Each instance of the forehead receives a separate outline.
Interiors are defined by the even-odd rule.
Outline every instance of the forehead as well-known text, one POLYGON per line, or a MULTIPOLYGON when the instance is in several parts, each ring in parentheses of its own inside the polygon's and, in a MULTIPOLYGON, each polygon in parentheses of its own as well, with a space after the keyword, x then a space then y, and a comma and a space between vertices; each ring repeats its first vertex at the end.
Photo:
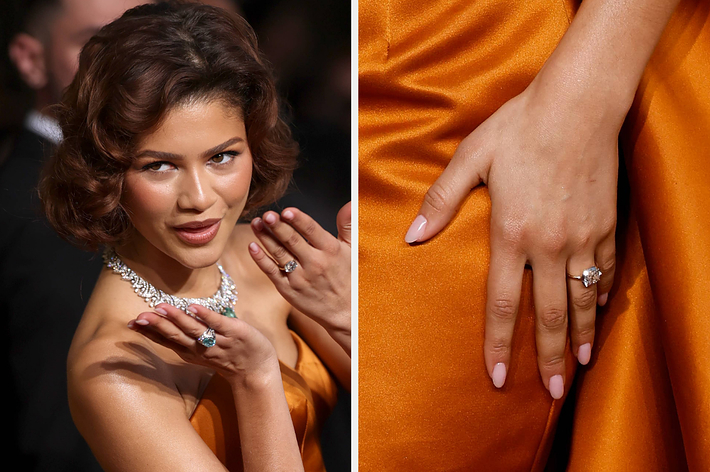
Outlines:
POLYGON ((239 137, 246 141, 246 130, 241 110, 230 105, 221 100, 211 100, 201 99, 186 102, 175 106, 168 110, 157 128, 144 136, 138 143, 138 151, 149 150, 167 152, 184 155, 199 154, 212 147, 235 137, 239 137))

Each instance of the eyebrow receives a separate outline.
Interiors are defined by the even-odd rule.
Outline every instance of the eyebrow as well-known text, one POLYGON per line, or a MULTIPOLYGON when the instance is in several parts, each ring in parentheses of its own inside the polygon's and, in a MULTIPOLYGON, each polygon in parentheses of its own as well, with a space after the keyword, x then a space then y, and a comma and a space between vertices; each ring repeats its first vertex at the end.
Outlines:
MULTIPOLYGON (((205 158, 223 151, 230 146, 240 142, 245 142, 241 137, 234 137, 222 143, 207 150, 200 155, 201 158, 205 158)), ((184 155, 158 151, 148 150, 143 150, 135 157, 138 158, 146 156, 161 159, 179 160, 184 158, 184 155)))

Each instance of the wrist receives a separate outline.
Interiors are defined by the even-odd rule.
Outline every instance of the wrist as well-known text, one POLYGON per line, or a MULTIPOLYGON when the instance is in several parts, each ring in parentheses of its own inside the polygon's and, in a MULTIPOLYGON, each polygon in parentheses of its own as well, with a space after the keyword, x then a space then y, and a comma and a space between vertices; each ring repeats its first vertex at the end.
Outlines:
POLYGON ((278 361, 269 360, 264 362, 256 368, 246 371, 240 371, 226 377, 234 392, 238 391, 242 393, 249 392, 257 393, 272 389, 274 385, 282 385, 281 373, 278 361))
POLYGON ((562 122, 575 127, 583 126, 588 129, 608 129, 618 133, 633 102, 636 88, 622 84, 618 77, 606 78, 602 73, 592 77, 589 73, 580 74, 576 72, 563 71, 556 65, 546 65, 526 89, 532 103, 542 108, 547 116, 559 118, 562 122))

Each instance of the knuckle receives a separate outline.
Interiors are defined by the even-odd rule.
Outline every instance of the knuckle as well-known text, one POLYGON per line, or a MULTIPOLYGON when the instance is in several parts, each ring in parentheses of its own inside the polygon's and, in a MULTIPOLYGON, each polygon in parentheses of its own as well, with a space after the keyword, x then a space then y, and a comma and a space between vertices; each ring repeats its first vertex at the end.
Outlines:
POLYGON ((288 253, 284 247, 280 246, 277 246, 272 252, 273 256, 278 259, 280 259, 284 258, 288 256, 288 253))
POLYGON ((567 317, 567 313, 565 308, 553 306, 548 306, 543 309, 540 316, 540 324, 542 328, 548 331, 556 331, 566 327, 567 317))
POLYGON ((301 241, 301 239, 299 235, 294 231, 286 238, 286 244, 290 247, 296 247, 301 241))
POLYGON ((496 358, 500 358, 508 356, 510 352, 510 345, 508 341, 504 339, 492 339, 488 344, 488 352, 496 358))
POLYGON ((450 199, 450 190, 446 188, 439 182, 435 182, 429 189, 425 195, 424 199, 424 203, 438 213, 443 213, 449 205, 448 203, 450 199))
POLYGON ((495 298, 492 302, 489 308, 489 311, 494 320, 501 322, 510 322, 515 321, 516 315, 516 307, 514 301, 510 298, 500 297, 502 298, 495 298))
POLYGON ((599 263, 599 267, 603 274, 602 277, 607 274, 612 274, 615 266, 616 257, 616 253, 615 249, 604 256, 604 259, 599 263))
POLYGON ((539 359, 539 363, 541 370, 550 371, 560 371, 564 364, 564 357, 562 353, 557 355, 548 356, 539 359))
POLYGON ((597 296, 596 290, 592 289, 585 289, 582 293, 574 295, 572 299, 573 306, 577 309, 585 311, 595 308, 597 296))
POLYGON ((589 323, 585 323, 577 328, 576 337, 580 342, 581 345, 585 342, 590 342, 594 339, 595 331, 595 326, 593 322, 589 323))
POLYGON ((525 232, 523 225, 515 218, 503 217, 497 224, 498 234, 501 241, 505 246, 514 247, 520 246, 523 241, 525 232))
POLYGON ((573 242, 572 246, 574 251, 582 251, 589 248, 594 239, 592 231, 589 229, 582 229, 576 233, 573 238, 572 237, 573 242))
POLYGON ((309 236, 313 236, 316 232, 318 227, 315 221, 311 220, 309 220, 305 225, 303 231, 304 235, 308 237, 309 236))

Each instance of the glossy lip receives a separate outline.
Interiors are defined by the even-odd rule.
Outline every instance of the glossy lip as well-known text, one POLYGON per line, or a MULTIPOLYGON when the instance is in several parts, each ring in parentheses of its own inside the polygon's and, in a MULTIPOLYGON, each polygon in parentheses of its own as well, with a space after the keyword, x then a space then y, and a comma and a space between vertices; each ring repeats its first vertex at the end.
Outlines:
POLYGON ((221 223, 221 219, 210 219, 203 221, 195 221, 174 227, 178 237, 188 244, 197 245, 203 245, 209 243, 217 234, 221 223))

